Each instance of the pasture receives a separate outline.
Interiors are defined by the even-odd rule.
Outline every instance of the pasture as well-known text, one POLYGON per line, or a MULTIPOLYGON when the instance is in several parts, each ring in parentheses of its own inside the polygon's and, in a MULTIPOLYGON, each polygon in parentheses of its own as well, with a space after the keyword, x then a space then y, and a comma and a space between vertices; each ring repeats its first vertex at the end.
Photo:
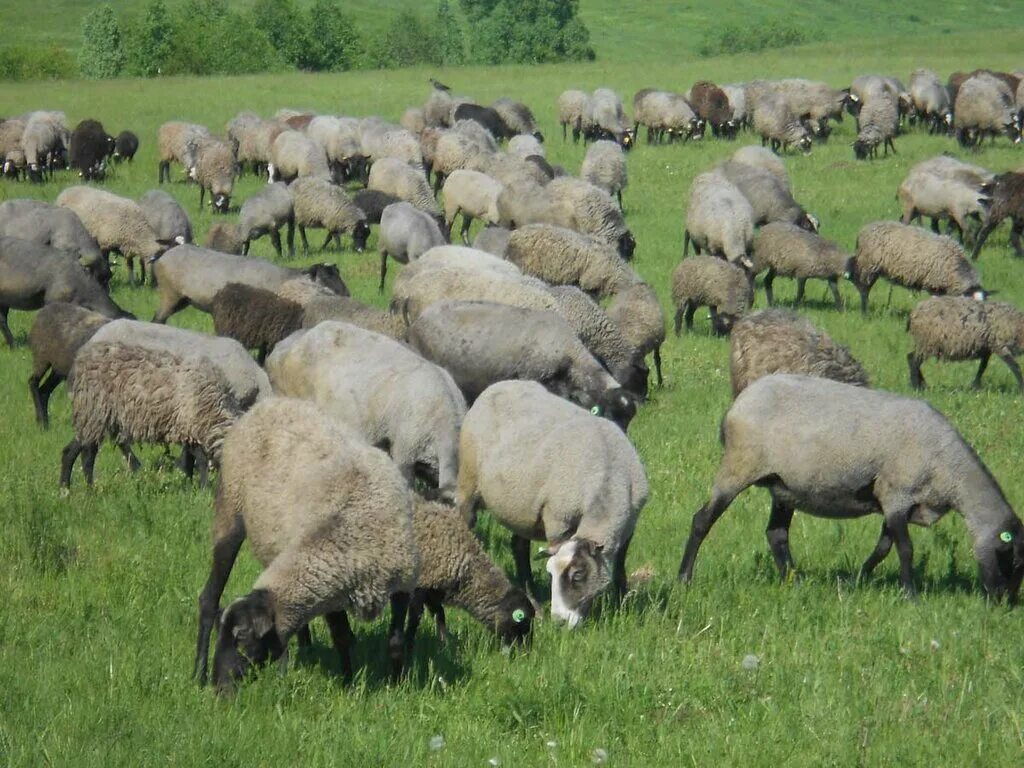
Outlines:
MULTIPOLYGON (((691 587, 676 586, 675 576, 692 515, 706 499, 719 458, 718 424, 730 401, 727 340, 713 338, 702 310, 693 333, 669 339, 662 351, 666 379, 630 427, 652 486, 628 556, 634 589, 620 611, 605 611, 570 634, 546 621, 537 625, 531 649, 507 654, 474 622, 452 610, 453 644, 441 649, 425 619, 408 678, 393 687, 385 681, 384 624, 355 625, 357 679, 343 687, 323 624, 314 625, 315 655, 293 661, 285 677, 270 668, 226 702, 190 681, 199 591, 209 571, 212 497, 160 463, 160 449, 143 450, 145 470, 131 477, 110 445, 101 451, 91 491, 77 474, 70 495, 57 490, 60 451, 71 435, 65 388, 53 397, 49 433, 37 430, 28 393, 30 314, 11 312, 18 348, 0 350, 0 565, 0 761, 8 765, 488 765, 704 765, 1020 765, 1024 754, 1024 613, 984 603, 967 532, 955 512, 929 530, 913 530, 920 600, 908 603, 899 591, 894 553, 865 584, 855 574, 878 535, 878 518, 837 522, 796 515, 790 536, 800 578, 780 585, 766 545, 767 492, 751 489, 733 505, 705 542, 691 587)), ((641 86, 684 89, 701 77, 727 82, 764 77, 807 76, 840 86, 867 71, 907 77, 916 66, 930 66, 944 77, 954 69, 1019 68, 1019 29, 912 38, 850 39, 755 55, 696 60, 613 58, 583 65, 258 76, 226 79, 0 84, 0 115, 42 108, 66 110, 70 121, 98 117, 112 134, 130 127, 143 142, 134 163, 117 167, 104 186, 134 199, 157 184, 156 130, 167 119, 190 119, 218 130, 242 108, 268 114, 284 106, 393 119, 428 96, 432 75, 485 104, 504 94, 530 103, 544 129, 548 159, 578 173, 584 146, 563 142, 555 117, 556 96, 565 88, 614 87, 628 104, 641 86)), ((796 198, 821 220, 821 233, 851 249, 860 225, 899 216, 895 190, 911 165, 945 151, 997 171, 1021 167, 1024 153, 1004 140, 966 154, 951 139, 912 132, 896 139, 897 156, 854 162, 849 118, 810 157, 786 156, 796 198)), ((635 268, 657 289, 670 318, 669 274, 680 258, 687 191, 693 177, 756 137, 744 132, 737 141, 649 147, 641 140, 630 156, 625 215, 638 241, 635 268)), ((926 364, 927 399, 948 416, 984 459, 1018 512, 1024 511, 1022 402, 1007 368, 994 361, 979 393, 968 389, 975 364, 926 364)), ((861 359, 877 387, 908 394, 906 316, 919 297, 881 285, 872 290, 870 315, 835 312, 823 284, 810 283, 804 313, 861 359)), ((981 254, 982 282, 1004 299, 1024 307, 1024 274, 1008 248, 1005 224, 981 254)), ((318 251, 290 263, 336 262, 355 297, 378 304, 375 236, 366 253, 318 251)), ((121 305, 148 320, 157 305, 152 287, 130 288, 116 267, 112 294, 121 305)), ((0 181, 0 199, 29 196, 51 200, 75 179, 66 172, 41 187, 0 181)), ((200 240, 214 218, 198 208, 198 188, 178 182, 165 187, 185 205, 200 240)), ((259 568, 244 549, 223 600, 248 592, 259 568)), ((480 531, 494 557, 511 570, 507 534, 484 516, 480 531)), ((208 317, 188 309, 170 324, 212 331, 208 317)), ((264 182, 249 175, 236 186, 235 206, 264 182)), ((795 284, 780 278, 774 286, 782 305, 792 302, 795 284)), ((252 254, 270 258, 271 244, 263 238, 252 254)), ((854 309, 857 291, 843 284, 843 296, 854 309)))

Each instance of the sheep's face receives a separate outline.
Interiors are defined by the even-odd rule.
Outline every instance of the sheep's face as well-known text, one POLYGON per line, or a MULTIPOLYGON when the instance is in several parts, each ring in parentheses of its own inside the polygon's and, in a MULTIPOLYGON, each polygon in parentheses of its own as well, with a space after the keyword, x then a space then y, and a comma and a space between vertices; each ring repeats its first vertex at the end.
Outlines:
POLYGON ((342 279, 337 266, 331 264, 326 263, 314 265, 307 270, 307 273, 313 281, 318 283, 340 296, 349 296, 350 294, 345 283, 342 279))
MULTIPOLYGON (((592 414, 608 419, 614 423, 625 432, 637 411, 637 396, 630 390, 623 388, 613 388, 602 393, 597 402, 591 409, 592 414)), ((646 388, 648 371, 644 368, 642 384, 645 392, 646 388)))
POLYGON ((813 215, 805 212, 801 215, 800 219, 796 222, 798 226, 806 231, 816 233, 819 229, 819 220, 813 215))
POLYGON ((636 245, 635 239, 629 231, 620 236, 617 242, 618 250, 620 257, 627 261, 632 259, 636 245))
POLYGON ((530 636, 535 613, 535 608, 526 595, 521 589, 516 587, 511 589, 501 602, 498 608, 495 629, 504 644, 509 645, 524 643, 530 636))
POLYGON ((734 324, 737 318, 732 315, 720 312, 712 318, 712 331, 719 336, 724 336, 729 335, 734 324))
POLYGON ((855 158, 859 160, 865 160, 870 156, 871 150, 871 146, 866 140, 859 139, 853 143, 855 158))
POLYGON ((355 226, 353 230, 353 242, 355 250, 360 253, 364 251, 370 234, 370 228, 365 220, 360 220, 355 226))
POLYGON ((217 194, 212 201, 212 206, 214 211, 221 214, 225 214, 228 212, 230 203, 230 196, 223 194, 217 194))
POLYGON ((539 143, 543 143, 545 139, 544 140, 544 135, 539 130, 535 132, 534 131, 533 136, 539 143))
POLYGON ((635 138, 633 130, 631 129, 624 132, 619 142, 623 149, 627 151, 631 150, 633 146, 635 138))
POLYGON ((603 547, 589 540, 573 538, 565 542, 549 547, 550 555, 545 568, 551 576, 552 586, 551 613, 555 620, 567 623, 570 629, 575 627, 588 615, 594 599, 611 584, 611 569, 603 547))
POLYGON ((844 101, 847 110, 849 114, 855 117, 859 115, 862 107, 862 102, 854 93, 847 93, 844 101))
POLYGON ((993 534, 987 534, 984 539, 976 542, 976 551, 983 588, 991 599, 1000 600, 1005 596, 1012 606, 1017 603, 1021 582, 1024 578, 1024 527, 1015 517, 1006 528, 993 534))
POLYGON ((231 693, 252 668, 261 666, 280 657, 285 649, 275 628, 273 608, 270 593, 265 590, 256 590, 248 595, 235 601, 224 611, 220 624, 213 662, 213 682, 219 693, 231 693))
POLYGON ((808 155, 810 154, 812 150, 813 142, 810 135, 805 134, 797 143, 798 146, 803 154, 808 155))

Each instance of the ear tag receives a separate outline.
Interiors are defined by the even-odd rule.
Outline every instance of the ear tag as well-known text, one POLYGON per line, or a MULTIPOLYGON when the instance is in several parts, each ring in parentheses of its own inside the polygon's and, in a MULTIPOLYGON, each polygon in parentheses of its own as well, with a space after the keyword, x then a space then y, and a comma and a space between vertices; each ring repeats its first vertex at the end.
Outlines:
POLYGON ((1007 531, 1001 532, 999 537, 1002 542, 1007 543, 1011 543, 1013 540, 1013 536, 1011 532, 1007 531))
POLYGON ((515 623, 520 623, 524 622, 526 617, 525 612, 521 609, 515 609, 512 614, 512 618, 515 623))
POLYGON ((600 416, 601 414, 601 410, 600 406, 596 405, 590 409, 591 414, 596 416, 600 416))

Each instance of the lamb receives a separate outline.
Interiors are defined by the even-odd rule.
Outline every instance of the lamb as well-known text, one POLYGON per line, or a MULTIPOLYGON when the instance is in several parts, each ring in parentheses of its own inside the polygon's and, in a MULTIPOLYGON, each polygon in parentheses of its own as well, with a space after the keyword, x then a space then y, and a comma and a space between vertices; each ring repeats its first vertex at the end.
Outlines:
POLYGON ((158 242, 165 246, 185 244, 193 242, 193 233, 191 223, 186 213, 179 203, 169 194, 161 190, 151 190, 139 199, 138 204, 147 223, 154 233, 158 242))
POLYGON ((791 192, 791 183, 784 164, 778 155, 763 147, 748 145, 738 149, 730 158, 733 163, 740 163, 767 171, 773 175, 784 187, 787 191, 791 192))
POLYGON ((959 175, 968 175, 971 167, 950 158, 936 158, 915 165, 898 189, 897 196, 903 211, 901 222, 908 225, 924 215, 931 218, 933 231, 938 233, 940 220, 946 219, 958 229, 961 243, 968 232, 971 219, 979 223, 987 214, 992 199, 982 191, 982 183, 964 183, 957 180, 958 165, 966 169, 959 175))
POLYGON ((69 141, 69 160, 71 168, 79 170, 79 176, 85 181, 100 180, 105 176, 105 162, 115 145, 115 140, 104 129, 101 123, 95 120, 89 119, 80 122, 71 134, 69 141))
POLYGON ((665 317, 658 296, 650 285, 641 280, 617 292, 613 297, 606 310, 608 317, 620 330, 627 344, 636 349, 641 356, 653 353, 658 388, 663 387, 663 382, 660 349, 666 338, 665 317))
POLYGON ((453 498, 458 466, 458 433, 467 408, 463 397, 450 375, 391 338, 346 323, 329 321, 296 333, 281 342, 267 359, 267 370, 276 393, 309 400, 350 426, 371 445, 384 445, 411 486, 418 470, 425 470, 443 500, 453 498))
POLYGON ((291 635, 302 630, 316 616, 325 615, 346 679, 352 677, 350 611, 366 621, 375 618, 390 601, 391 613, 388 647, 394 675, 401 673, 406 650, 404 627, 410 597, 421 566, 412 524, 413 498, 397 469, 384 453, 365 444, 357 435, 310 404, 279 397, 261 404, 242 417, 225 440, 223 467, 215 505, 212 569, 199 598, 199 624, 194 676, 202 686, 207 682, 210 638, 215 622, 219 629, 213 657, 213 682, 220 693, 230 693, 251 668, 276 660, 285 653, 291 635), (221 614, 219 602, 243 540, 248 536, 263 570, 250 593, 232 602, 221 614))
POLYGON ((963 249, 951 238, 934 234, 919 228, 885 221, 866 224, 858 233, 855 256, 851 266, 851 278, 860 293, 862 312, 867 314, 869 291, 880 276, 912 290, 926 290, 934 294, 947 295, 969 295, 980 300, 987 295, 980 285, 980 275, 965 259, 963 249))
POLYGON ((474 218, 480 218, 491 224, 497 224, 499 217, 497 209, 497 199, 503 187, 501 183, 482 173, 471 170, 457 170, 448 175, 444 183, 443 192, 445 224, 449 232, 458 214, 462 215, 461 237, 464 244, 469 245, 468 233, 474 218))
POLYGON ((417 498, 413 510, 413 529, 421 563, 415 590, 409 608, 409 618, 405 634, 407 645, 411 647, 425 606, 430 609, 435 618, 439 640, 442 644, 447 642, 448 635, 444 611, 444 604, 454 605, 465 610, 482 624, 493 631, 508 645, 523 641, 530 635, 535 611, 533 605, 521 589, 511 584, 505 573, 491 559, 476 536, 467 528, 461 516, 451 507, 417 498))
POLYGON ((796 305, 803 301, 807 279, 823 279, 828 282, 837 310, 843 311, 843 304, 838 285, 839 278, 850 274, 852 266, 852 256, 838 245, 812 232, 808 232, 791 224, 778 222, 764 226, 754 238, 751 274, 755 276, 765 271, 764 286, 769 306, 774 305, 773 286, 774 278, 779 275, 797 279, 796 305))
POLYGON ((602 189, 610 195, 614 195, 618 202, 619 208, 622 209, 622 191, 628 184, 625 156, 621 148, 617 143, 605 140, 600 140, 593 143, 588 150, 583 162, 580 175, 586 181, 602 189))
POLYGON ((484 229, 480 230, 474 239, 472 245, 474 249, 484 251, 500 258, 504 258, 506 252, 509 239, 511 236, 511 230, 498 226, 488 225, 484 229))
POLYGON ((333 236, 340 249, 340 234, 351 233, 354 251, 360 252, 364 250, 370 231, 365 215, 350 199, 344 189, 318 177, 303 177, 292 183, 290 189, 293 200, 294 222, 299 231, 305 254, 310 251, 305 228, 312 227, 327 229, 327 236, 323 246, 324 250, 333 236))
POLYGON ((984 72, 967 79, 959 89, 954 102, 954 124, 960 144, 965 147, 978 146, 986 135, 994 139, 999 132, 1007 135, 1014 144, 1020 141, 1020 121, 1015 109, 1015 94, 999 79, 984 72))
POLYGON ((441 216, 441 211, 423 174, 399 160, 391 158, 384 158, 374 163, 369 175, 368 188, 391 194, 414 205, 432 216, 441 216))
POLYGON ((7 322, 10 309, 31 311, 56 302, 72 303, 111 318, 130 316, 112 301, 104 287, 82 267, 74 257, 68 253, 47 246, 13 237, 1 236, 0 241, 0 333, 10 348, 14 347, 14 339, 7 322))
POLYGON ((694 313, 699 306, 706 306, 710 308, 712 331, 719 336, 728 334, 736 320, 749 311, 753 301, 753 282, 744 270, 718 258, 698 255, 684 259, 674 270, 672 276, 672 298, 677 310, 675 316, 675 334, 679 336, 684 318, 687 330, 692 330, 694 313))
POLYGON ((417 259, 429 249, 446 244, 446 239, 433 217, 403 200, 388 206, 382 214, 378 242, 378 248, 381 258, 379 292, 383 293, 387 267, 388 256, 403 264, 407 264, 417 259))
POLYGON ((781 182, 775 173, 740 162, 726 161, 719 165, 715 170, 738 188, 751 205, 754 216, 754 224, 758 226, 773 222, 782 222, 795 225, 810 232, 816 232, 819 226, 817 219, 796 202, 787 183, 781 182))
POLYGON ((641 125, 647 126, 647 143, 660 142, 667 135, 671 144, 678 137, 685 141, 703 138, 706 123, 696 113, 684 97, 679 94, 651 89, 643 89, 634 96, 634 136, 641 125))
POLYGON ((691 241, 698 256, 703 249, 732 263, 749 260, 753 239, 754 212, 750 203, 740 190, 719 173, 705 173, 697 176, 692 183, 686 221, 683 255, 687 257, 691 241))
POLYGON ((529 136, 542 143, 544 138, 529 107, 523 103, 507 98, 499 98, 491 106, 497 113, 509 131, 513 134, 513 138, 518 135, 529 136))
POLYGON ((629 260, 633 255, 636 245, 636 241, 624 222, 621 210, 606 192, 585 181, 568 177, 554 178, 545 189, 560 211, 559 216, 564 226, 616 246, 622 258, 629 260))
POLYGON ((157 233, 151 228, 141 207, 135 201, 90 186, 72 186, 63 190, 57 198, 56 204, 69 209, 78 215, 86 229, 97 241, 104 255, 116 251, 123 255, 127 263, 130 284, 135 281, 134 259, 139 258, 140 285, 145 283, 145 263, 159 256, 167 248, 157 240, 157 233))
POLYGON ((896 153, 893 139, 899 130, 899 103, 897 97, 887 89, 876 88, 867 92, 858 116, 859 131, 853 146, 856 159, 865 159, 877 156, 877 146, 883 145, 886 157, 890 148, 896 153))
POLYGON ((60 486, 69 488, 74 465, 80 455, 87 483, 92 486, 94 462, 100 445, 109 434, 123 444, 139 442, 183 444, 191 454, 201 459, 204 475, 207 457, 218 463, 223 437, 241 412, 221 372, 199 355, 180 355, 136 345, 99 341, 95 336, 78 351, 69 376, 74 436, 62 451, 60 486))
POLYGON ((517 229, 509 236, 504 258, 519 267, 521 271, 554 285, 575 285, 588 294, 601 298, 610 296, 639 281, 639 277, 620 257, 614 248, 594 239, 570 230, 545 224, 535 224, 517 229))
POLYGON ((349 297, 334 296, 317 298, 304 304, 302 328, 312 328, 322 322, 330 320, 341 321, 384 335, 399 341, 405 341, 408 325, 401 316, 362 303, 349 297))
POLYGON ((738 126, 733 119, 732 110, 727 96, 724 91, 713 83, 708 81, 699 81, 692 86, 690 91, 689 100, 698 116, 710 125, 715 136, 723 136, 727 138, 734 138, 738 126))
POLYGON ((837 344, 824 332, 796 313, 788 310, 768 309, 747 315, 736 322, 731 333, 730 368, 733 397, 737 396, 756 379, 775 373, 805 374, 865 387, 869 386, 869 378, 863 367, 844 346, 837 344))
POLYGON ((104 286, 109 282, 111 275, 109 264, 95 239, 88 232, 77 215, 71 210, 37 200, 11 200, 0 204, 0 235, 19 238, 71 253, 87 271, 104 286))
POLYGON ((927 124, 929 133, 948 132, 953 128, 953 116, 949 93, 935 72, 928 69, 915 69, 910 78, 910 93, 914 109, 913 119, 918 119, 927 124))
POLYGON ((609 139, 617 142, 625 149, 632 148, 633 136, 627 125, 621 98, 611 89, 599 88, 584 102, 580 126, 585 141, 594 141, 600 139, 609 139))
POLYGON ((1009 239, 1017 256, 1024 256, 1024 246, 1021 241, 1021 235, 1024 231, 1024 173, 1014 172, 1006 172, 995 177, 989 187, 992 201, 988 211, 987 219, 978 233, 972 253, 972 258, 977 259, 981 249, 991 233, 995 230, 1004 219, 1009 218, 1012 223, 1009 239))
POLYGON ((32 354, 32 371, 28 385, 35 409, 37 423, 44 429, 49 428, 48 407, 49 397, 56 388, 69 374, 76 354, 80 347, 87 342, 100 327, 110 321, 108 317, 76 305, 63 302, 57 302, 45 306, 36 314, 29 332, 28 339, 32 354))
POLYGON ((690 582, 697 551, 710 528, 740 492, 752 484, 767 486, 773 500, 767 535, 778 570, 784 578, 793 565, 788 544, 788 530, 794 509, 829 518, 855 517, 881 512, 884 521, 879 541, 860 571, 867 577, 895 544, 900 557, 901 584, 908 595, 914 595, 912 552, 908 523, 930 525, 953 507, 962 513, 972 536, 985 591, 995 600, 1005 594, 1014 603, 1024 570, 1024 529, 988 469, 953 426, 927 402, 814 377, 776 374, 754 382, 736 400, 724 418, 721 431, 725 448, 709 501, 695 515, 679 573, 680 581, 690 582))
POLYGON ((567 131, 571 129, 574 143, 578 143, 580 137, 582 133, 582 114, 589 97, 586 92, 578 90, 568 90, 561 93, 558 100, 558 119, 563 131, 563 140, 567 139, 567 131))
POLYGON ((158 152, 160 158, 158 172, 160 184, 165 180, 170 181, 170 165, 173 161, 183 165, 186 175, 190 177, 195 165, 199 142, 204 138, 210 137, 209 130, 204 126, 177 121, 171 121, 162 124, 158 132, 158 152))
POLYGON ((116 164, 125 161, 132 162, 134 157, 138 150, 139 144, 138 136, 133 132, 129 130, 124 130, 115 137, 114 151, 112 156, 116 164))
POLYGON ((812 146, 811 135, 807 128, 791 110, 785 99, 781 95, 768 91, 751 103, 753 110, 753 128, 762 138, 761 146, 770 146, 773 152, 785 151, 791 145, 797 146, 805 154, 810 154, 812 146))
POLYGON ((159 307, 153 319, 154 323, 164 323, 172 315, 188 306, 193 306, 204 312, 209 312, 215 295, 231 281, 280 293, 285 284, 297 283, 311 286, 316 283, 339 295, 348 295, 348 291, 335 265, 317 264, 305 269, 284 268, 260 259, 227 254, 209 250, 192 245, 182 245, 170 249, 154 263, 153 272, 158 279, 159 307))
POLYGON ((551 392, 616 423, 624 432, 636 412, 637 400, 618 383, 586 348, 569 325, 555 312, 525 309, 491 302, 438 302, 427 308, 408 329, 409 345, 421 355, 450 373, 470 405, 492 384, 511 379, 536 381, 551 392))
POLYGON ((512 545, 519 580, 536 595, 530 565, 529 540, 536 539, 547 541, 547 570, 552 578, 552 616, 573 628, 586 617, 594 599, 611 584, 620 599, 627 590, 625 560, 636 521, 648 498, 648 483, 642 463, 630 441, 618 427, 548 392, 538 382, 504 381, 487 388, 467 413, 460 439, 458 506, 466 521, 474 521, 477 506, 485 506, 493 517, 513 532, 512 545))
POLYGON ((297 131, 284 131, 277 136, 271 148, 271 160, 268 166, 268 175, 271 182, 279 180, 291 182, 297 179, 310 177, 329 182, 333 179, 324 148, 314 140, 297 131))
POLYGON ((283 257, 280 233, 281 227, 287 225, 287 240, 289 256, 294 258, 294 233, 295 229, 294 192, 304 189, 308 183, 312 186, 320 186, 316 184, 304 182, 297 182, 290 187, 282 182, 277 182, 267 185, 243 203, 239 216, 239 220, 234 237, 241 245, 239 252, 243 255, 248 255, 251 243, 268 233, 278 258, 283 257))
POLYGON ((236 340, 247 349, 257 349, 257 363, 263 365, 269 352, 282 340, 302 327, 304 310, 300 303, 280 296, 274 292, 238 283, 229 283, 214 296, 210 312, 213 319, 215 334, 236 340))
POLYGON ((932 297, 918 304, 909 316, 907 326, 913 341, 913 350, 907 355, 911 386, 918 390, 924 389, 925 383, 921 370, 922 363, 931 357, 953 361, 977 359, 981 362, 971 388, 980 390, 981 380, 990 358, 994 354, 1000 357, 1012 371, 1020 390, 1024 393, 1024 377, 1015 358, 1024 350, 1024 313, 1012 305, 1004 302, 980 302, 970 298, 958 297, 932 297))
POLYGON ((190 175, 198 184, 200 191, 200 208, 201 210, 206 192, 210 192, 210 203, 214 213, 228 213, 236 171, 236 163, 232 147, 228 142, 210 137, 198 141, 195 166, 190 175))
POLYGON ((545 152, 543 146, 533 135, 519 134, 510 139, 508 145, 508 152, 515 156, 525 159, 531 156, 536 156, 545 157, 545 152))

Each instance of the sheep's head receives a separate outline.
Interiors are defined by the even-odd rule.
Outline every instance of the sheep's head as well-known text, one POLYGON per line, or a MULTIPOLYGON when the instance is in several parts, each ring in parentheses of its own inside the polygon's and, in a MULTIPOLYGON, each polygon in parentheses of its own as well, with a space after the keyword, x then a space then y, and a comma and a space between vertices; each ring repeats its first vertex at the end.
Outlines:
POLYGON ((849 114, 855 117, 859 115, 863 105, 859 97, 847 90, 844 100, 844 104, 849 114))
POLYGON ((268 591, 258 589, 232 603, 222 614, 213 661, 213 682, 219 693, 226 694, 233 692, 239 682, 253 669, 281 657, 286 649, 276 631, 274 611, 271 596, 268 591))
POLYGON ((365 220, 359 220, 355 226, 352 233, 354 249, 361 254, 365 250, 366 244, 370 234, 370 227, 365 220))
POLYGON ((864 160, 869 157, 873 148, 873 145, 864 139, 859 139, 854 142, 853 147, 855 158, 859 160, 864 160))
POLYGON ((517 587, 512 587, 501 601, 497 609, 494 628, 504 644, 511 645, 525 642, 529 638, 536 611, 526 594, 517 587))
POLYGON ((975 550, 979 565, 980 577, 985 591, 992 600, 1000 600, 1005 596, 1011 605, 1016 604, 1021 583, 1024 578, 1024 525, 1014 516, 1008 524, 996 531, 985 532, 975 543, 975 550))
POLYGON ((313 265, 306 270, 306 274, 315 282, 327 288, 339 296, 349 296, 350 293, 340 274, 338 267, 332 264, 325 263, 313 265))
POLYGON ((222 193, 214 196, 211 202, 214 211, 221 214, 225 214, 228 212, 230 203, 230 196, 222 193))
POLYGON ((551 616, 556 620, 566 622, 571 629, 577 626, 588 614, 595 598, 612 583, 611 566, 602 546, 590 540, 573 538, 559 544, 551 544, 545 554, 549 557, 545 568, 551 576, 552 590, 551 616))
MULTIPOLYGON (((591 407, 591 413, 596 416, 606 418, 614 423, 625 432, 636 413, 638 396, 625 388, 612 388, 604 392, 599 396, 596 404, 591 407)), ((647 372, 645 369, 642 383, 645 390, 647 383, 647 372)))
POLYGON ((811 136, 805 132, 803 136, 798 140, 797 145, 803 154, 807 155, 811 154, 813 143, 811 136))
POLYGON ((544 143, 544 136, 542 132, 538 130, 533 133, 533 137, 540 143, 544 143))
POLYGON ((627 151, 631 150, 634 144, 635 138, 634 131, 631 129, 627 129, 622 135, 619 142, 623 149, 627 151))
POLYGON ((617 244, 619 256, 627 261, 632 259, 636 246, 635 237, 628 231, 618 238, 617 244))
POLYGON ((803 212, 795 224, 806 231, 817 233, 819 229, 820 224, 818 219, 812 214, 803 212))

